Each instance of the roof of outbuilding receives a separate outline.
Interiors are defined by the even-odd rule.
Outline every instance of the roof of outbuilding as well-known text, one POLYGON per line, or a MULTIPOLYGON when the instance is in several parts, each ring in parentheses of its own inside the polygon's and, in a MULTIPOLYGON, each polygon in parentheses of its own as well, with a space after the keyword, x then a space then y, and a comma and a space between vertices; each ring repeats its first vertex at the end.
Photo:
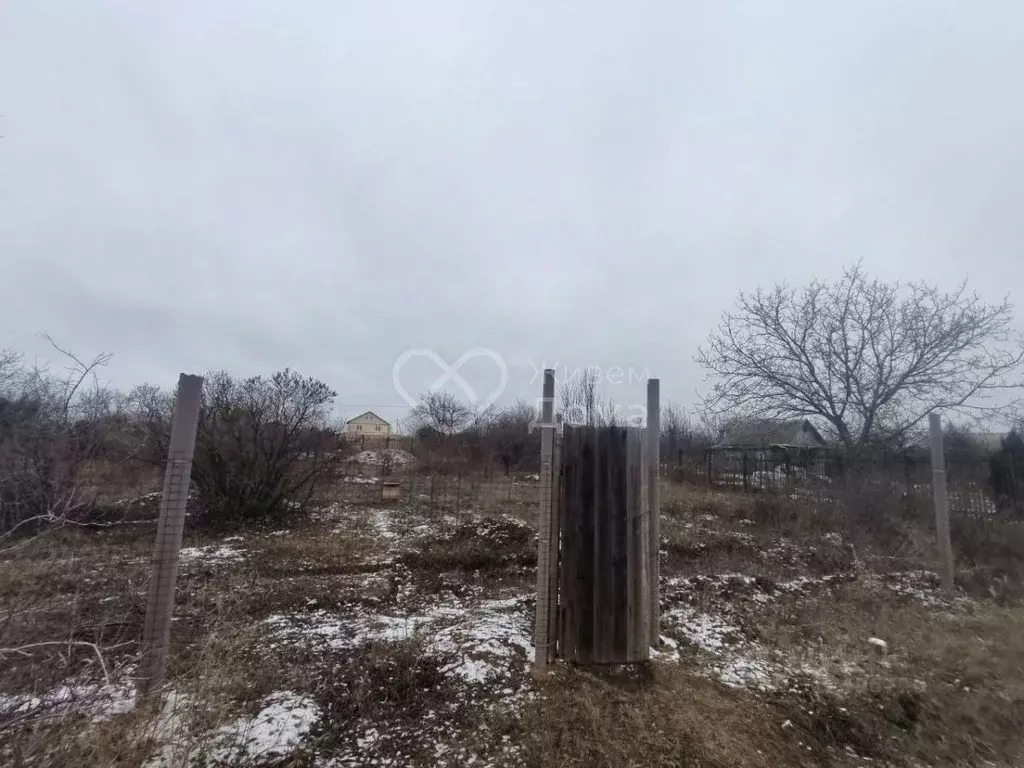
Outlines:
POLYGON ((798 438, 801 431, 806 427, 820 444, 824 445, 825 441, 811 423, 806 419, 777 420, 763 419, 755 419, 737 423, 727 428, 721 440, 717 443, 715 447, 748 447, 772 445, 797 445, 801 442, 798 438))

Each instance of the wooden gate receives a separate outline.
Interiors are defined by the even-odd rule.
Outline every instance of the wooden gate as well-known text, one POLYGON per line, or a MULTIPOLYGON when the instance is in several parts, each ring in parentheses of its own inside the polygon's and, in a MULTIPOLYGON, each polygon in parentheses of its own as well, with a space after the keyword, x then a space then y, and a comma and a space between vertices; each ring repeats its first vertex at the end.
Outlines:
POLYGON ((650 524, 644 429, 624 427, 565 427, 561 440, 557 482, 554 487, 559 538, 557 602, 557 654, 565 660, 581 664, 626 663, 647 660, 650 652, 651 603, 650 586, 650 524))

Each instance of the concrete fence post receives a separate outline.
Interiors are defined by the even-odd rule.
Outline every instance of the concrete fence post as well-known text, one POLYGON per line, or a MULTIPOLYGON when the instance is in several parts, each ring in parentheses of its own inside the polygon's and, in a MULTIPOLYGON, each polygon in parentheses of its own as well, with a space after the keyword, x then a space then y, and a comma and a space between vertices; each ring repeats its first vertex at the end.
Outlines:
POLYGON ((544 374, 540 424, 541 434, 541 458, 539 492, 537 587, 535 634, 535 651, 534 668, 539 671, 546 667, 553 655, 552 642, 554 631, 551 622, 552 550, 558 545, 552 539, 553 499, 553 463, 555 422, 553 413, 555 381, 553 369, 545 369, 544 374))
POLYGON ((931 442, 931 456, 936 525, 943 589, 950 594, 954 588, 954 568, 949 523, 949 508, 947 482, 944 455, 941 416, 936 413, 930 413, 929 419, 931 442))
POLYGON ((172 424, 151 574, 141 650, 139 684, 140 693, 147 694, 159 689, 163 684, 166 672, 179 553, 181 547, 202 390, 202 377, 182 373, 179 378, 176 403, 172 424))

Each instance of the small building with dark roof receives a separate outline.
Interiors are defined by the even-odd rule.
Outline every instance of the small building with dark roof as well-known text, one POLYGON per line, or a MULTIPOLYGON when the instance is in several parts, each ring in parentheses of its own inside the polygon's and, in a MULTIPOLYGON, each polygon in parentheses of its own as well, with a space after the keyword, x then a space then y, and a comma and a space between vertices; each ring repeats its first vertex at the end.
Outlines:
POLYGON ((713 446, 713 450, 739 450, 802 449, 826 448, 827 444, 818 431, 808 419, 775 420, 763 419, 753 419, 734 423, 726 429, 721 439, 713 446))

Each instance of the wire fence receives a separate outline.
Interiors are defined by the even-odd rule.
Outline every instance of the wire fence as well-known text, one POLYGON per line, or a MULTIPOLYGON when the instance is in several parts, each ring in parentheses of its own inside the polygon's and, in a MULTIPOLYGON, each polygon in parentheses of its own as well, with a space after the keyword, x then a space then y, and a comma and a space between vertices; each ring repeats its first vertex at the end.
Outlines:
MULTIPOLYGON (((663 466, 663 475, 675 481, 691 485, 755 494, 782 494, 794 499, 805 498, 827 501, 857 493, 887 494, 897 498, 926 499, 933 493, 931 464, 927 455, 911 452, 888 453, 852 460, 837 452, 774 452, 766 450, 705 450, 678 454, 672 464, 663 466)), ((951 513, 970 516, 1005 516, 1024 519, 1024 464, 1012 455, 1003 458, 997 467, 990 456, 949 457, 945 466, 951 513)))
POLYGON ((416 511, 461 511, 484 508, 531 505, 537 504, 540 475, 535 473, 520 473, 502 474, 477 471, 455 473, 410 470, 396 472, 388 475, 354 474, 341 474, 330 490, 332 499, 344 503, 362 504, 385 503, 407 506, 416 511))

